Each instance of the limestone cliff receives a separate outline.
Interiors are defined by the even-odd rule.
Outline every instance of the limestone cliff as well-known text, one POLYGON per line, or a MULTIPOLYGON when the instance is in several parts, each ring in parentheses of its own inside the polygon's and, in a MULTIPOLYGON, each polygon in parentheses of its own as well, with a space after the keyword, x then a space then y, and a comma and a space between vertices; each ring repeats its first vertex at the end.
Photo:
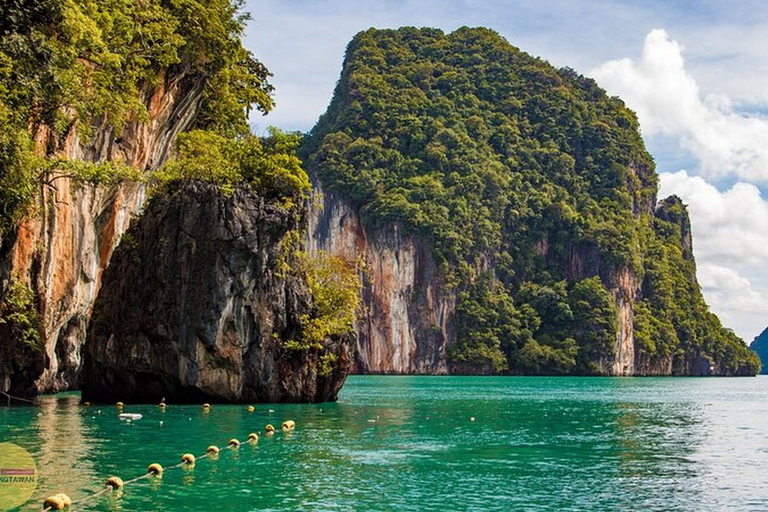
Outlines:
POLYGON ((766 328, 754 339, 750 345, 750 349, 757 353, 761 359, 762 365, 761 374, 768 374, 768 328, 766 328))
MULTIPOLYGON (((322 184, 316 177, 313 182, 315 201, 320 207, 311 209, 308 230, 308 243, 311 250, 322 250, 349 260, 361 258, 365 261, 364 290, 363 294, 364 314, 356 326, 358 335, 354 372, 359 373, 404 374, 445 374, 451 370, 447 360, 447 349, 456 343, 455 319, 456 289, 446 286, 443 275, 435 263, 433 249, 427 240, 416 236, 402 234, 402 227, 394 223, 378 230, 365 229, 362 225, 357 211, 350 202, 334 192, 323 192, 322 184)), ((640 281, 629 268, 612 271, 604 268, 593 245, 575 245, 570 248, 570 257, 566 271, 570 278, 575 280, 604 272, 618 312, 614 350, 615 356, 600 362, 603 372, 612 375, 632 375, 640 373, 671 373, 662 371, 650 372, 636 366, 633 333, 633 305, 641 293, 640 281)), ((539 256, 547 258, 547 242, 545 238, 538 245, 539 256)))
MULTIPOLYGON (((0 389, 15 395, 29 395, 54 392, 76 386, 81 363, 80 350, 85 339, 86 325, 101 284, 101 275, 122 235, 145 200, 145 185, 126 183, 110 187, 88 185, 62 176, 42 184, 38 199, 31 212, 12 236, 2 240, 0 281, 7 284, 13 277, 27 284, 35 293, 42 322, 43 351, 37 352, 18 345, 0 344, 0 389)), ((163 163, 177 134, 189 127, 197 112, 202 92, 201 78, 180 74, 144 91, 144 102, 147 108, 149 122, 131 121, 119 134, 103 121, 95 123, 93 136, 83 141, 75 127, 60 141, 43 125, 35 137, 37 148, 53 148, 52 154, 69 159, 96 162, 108 160, 122 162, 141 171, 150 172, 163 163)))
POLYGON ((399 225, 394 224, 373 232, 362 227, 357 213, 350 203, 334 193, 324 193, 320 182, 315 179, 313 184, 316 208, 310 209, 308 245, 311 251, 322 250, 350 261, 361 258, 365 264, 363 300, 364 312, 356 327, 358 336, 355 354, 355 372, 360 373, 443 374, 447 372, 446 351, 448 341, 455 337, 453 322, 455 299, 453 291, 447 288, 434 260, 431 247, 419 238, 403 234, 399 225))
POLYGON ((312 314, 313 298, 303 274, 292 269, 297 267, 292 251, 282 246, 287 234, 303 228, 304 215, 302 206, 284 206, 282 199, 269 200, 241 185, 230 195, 221 194, 215 185, 192 181, 152 198, 138 221, 128 230, 103 278, 102 292, 97 300, 86 344, 82 377, 83 399, 94 401, 158 402, 162 397, 171 402, 210 401, 241 402, 317 402, 335 400, 351 365, 352 338, 345 336, 325 340, 322 347, 300 351, 285 344, 301 337, 302 315, 312 314))
POLYGON ((626 375, 695 374, 743 375, 757 372, 757 358, 708 310, 697 281, 690 226, 685 206, 676 197, 657 202, 658 176, 640 135, 636 116, 617 98, 609 97, 594 81, 525 54, 489 29, 463 27, 448 35, 439 30, 408 27, 395 30, 367 29, 350 42, 332 101, 301 148, 324 207, 312 217, 308 236, 313 247, 366 260, 367 271, 364 297, 366 316, 358 325, 357 371, 388 373, 480 373, 626 375))

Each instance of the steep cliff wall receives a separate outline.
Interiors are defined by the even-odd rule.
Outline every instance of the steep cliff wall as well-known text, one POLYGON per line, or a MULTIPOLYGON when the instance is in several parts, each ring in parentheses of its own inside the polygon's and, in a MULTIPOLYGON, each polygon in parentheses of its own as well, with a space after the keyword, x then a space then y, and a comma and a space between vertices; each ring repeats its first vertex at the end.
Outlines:
POLYGON ((435 263, 431 247, 416 237, 403 235, 399 226, 394 224, 372 233, 362 227, 356 210, 337 194, 323 192, 322 184, 315 178, 313 182, 314 203, 321 206, 311 209, 308 226, 308 246, 311 252, 321 250, 350 261, 363 259, 365 271, 363 277, 363 315, 356 327, 357 337, 354 371, 358 373, 442 374, 447 372, 446 359, 447 342, 455 337, 453 322, 455 299, 453 291, 447 288, 435 263))
MULTIPOLYGON (((101 283, 101 275, 122 235, 146 198, 145 186, 137 183, 125 183, 109 187, 87 185, 62 175, 42 186, 36 203, 13 237, 3 241, 3 253, 0 258, 5 264, 0 277, 4 283, 17 279, 29 285, 36 295, 42 322, 43 351, 31 352, 25 347, 3 344, 0 362, 0 388, 16 395, 28 395, 58 391, 76 386, 81 363, 80 349, 85 339, 86 325, 101 283)), ((76 129, 72 129, 63 141, 58 141, 45 126, 35 135, 38 148, 56 147, 54 154, 65 158, 94 162, 109 160, 124 163, 138 170, 150 172, 162 164, 176 135, 188 127, 196 114, 202 94, 202 81, 195 77, 178 75, 145 92, 144 101, 148 111, 149 122, 132 121, 117 135, 106 123, 96 123, 94 135, 86 141, 81 140, 76 129)))
POLYGON ((337 253, 361 257, 367 262, 366 317, 359 325, 358 370, 399 373, 438 372, 556 374, 746 374, 757 371, 755 356, 708 311, 697 282, 687 211, 677 197, 657 203, 658 176, 640 135, 636 116, 618 99, 607 96, 594 81, 525 54, 488 29, 462 28, 448 35, 434 28, 362 31, 350 42, 332 102, 303 144, 304 155, 326 205, 309 226, 311 243, 337 253))
POLYGON ((750 349, 757 353, 760 358, 762 363, 761 374, 768 374, 768 327, 755 338, 750 345, 750 349))
POLYGON ((205 400, 232 402, 318 402, 335 400, 351 366, 352 336, 326 339, 321 348, 296 349, 285 343, 300 340, 303 316, 312 314, 313 299, 308 285, 293 254, 293 249, 282 244, 287 234, 303 228, 303 214, 301 206, 284 207, 281 199, 266 200, 243 185, 227 197, 218 191, 218 186, 194 181, 175 187, 169 194, 153 197, 140 219, 129 230, 104 275, 102 292, 97 300, 85 348, 85 361, 81 381, 84 399, 94 401, 158 402, 162 397, 174 402, 205 400))
POLYGON ((617 331, 614 352, 615 356, 613 360, 604 361, 604 367, 605 373, 618 376, 626 376, 636 374, 637 370, 635 359, 634 328, 633 324, 634 320, 633 307, 640 290, 640 283, 631 270, 624 268, 614 273, 608 287, 615 299, 617 310, 617 331))

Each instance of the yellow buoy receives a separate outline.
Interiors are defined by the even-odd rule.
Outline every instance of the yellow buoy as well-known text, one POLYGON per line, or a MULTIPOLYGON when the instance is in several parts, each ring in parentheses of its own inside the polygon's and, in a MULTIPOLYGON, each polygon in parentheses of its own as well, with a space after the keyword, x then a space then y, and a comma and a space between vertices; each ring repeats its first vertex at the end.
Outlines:
POLYGON ((59 495, 55 495, 50 497, 49 497, 44 501, 43 508, 51 510, 62 510, 66 507, 65 503, 59 495))
POLYGON ((210 408, 210 404, 206 403, 205 403, 201 405, 203 409, 208 409, 210 408))
POLYGON ((213 445, 212 445, 208 447, 207 452, 207 453, 211 455, 215 455, 219 453, 219 449, 217 446, 213 445))
POLYGON ((166 403, 162 402, 161 402, 157 405, 161 408, 165 408, 167 406, 166 403))
POLYGON ((274 425, 268 424, 265 427, 265 431, 268 433, 274 433, 275 429, 274 425))
POLYGON ((116 407, 121 408, 124 406, 123 402, 118 401, 116 404, 116 407))
POLYGON ((240 441, 234 438, 228 442, 228 446, 237 447, 240 445, 240 441))
POLYGON ((107 487, 111 487, 113 490, 117 490, 122 488, 124 484, 123 480, 121 478, 114 476, 107 478, 106 485, 107 487))
POLYGON ((250 442, 257 442, 258 440, 258 435, 255 433, 250 433, 248 436, 249 443, 250 442))
POLYGON ((149 465, 147 469, 147 473, 155 474, 155 475, 159 477, 162 476, 163 472, 163 468, 160 464, 156 463, 153 463, 149 465))
POLYGON ((67 495, 63 493, 59 493, 55 495, 47 498, 44 503, 43 508, 53 510, 63 510, 67 507, 71 506, 72 502, 71 498, 67 495))
POLYGON ((249 412, 253 412, 255 411, 255 407, 251 405, 247 407, 249 412))
POLYGON ((194 465, 196 460, 194 455, 190 453, 187 453, 182 456, 181 460, 186 463, 190 465, 194 465))
POLYGON ((91 405, 91 403, 87 401, 85 402, 83 402, 82 405, 87 407, 91 405))
POLYGON ((72 499, 66 494, 62 493, 58 493, 56 496, 60 498, 64 503, 65 507, 68 507, 72 505, 72 499))
POLYGON ((295 421, 291 420, 287 420, 282 423, 281 429, 285 431, 289 431, 294 429, 295 427, 295 421))

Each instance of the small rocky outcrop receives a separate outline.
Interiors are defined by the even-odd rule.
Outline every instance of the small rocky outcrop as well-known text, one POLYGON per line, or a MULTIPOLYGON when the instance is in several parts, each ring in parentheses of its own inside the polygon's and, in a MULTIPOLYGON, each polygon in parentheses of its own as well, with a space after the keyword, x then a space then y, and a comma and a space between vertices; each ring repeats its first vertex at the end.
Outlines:
POLYGON ((762 363, 761 374, 768 374, 768 328, 767 328, 750 343, 750 349, 758 354, 762 363))
POLYGON ((325 341, 322 348, 290 349, 287 341, 301 339, 301 316, 313 313, 313 299, 304 275, 292 269, 293 250, 286 249, 285 236, 302 228, 304 220, 301 206, 285 207, 281 200, 269 200, 241 185, 230 195, 223 195, 215 185, 195 182, 174 185, 167 195, 154 197, 123 239, 103 277, 102 289, 97 299, 84 351, 84 365, 81 381, 84 400, 110 402, 114 401, 155 402, 164 399, 175 402, 210 401, 237 402, 318 402, 335 400, 350 368, 353 335, 325 341))

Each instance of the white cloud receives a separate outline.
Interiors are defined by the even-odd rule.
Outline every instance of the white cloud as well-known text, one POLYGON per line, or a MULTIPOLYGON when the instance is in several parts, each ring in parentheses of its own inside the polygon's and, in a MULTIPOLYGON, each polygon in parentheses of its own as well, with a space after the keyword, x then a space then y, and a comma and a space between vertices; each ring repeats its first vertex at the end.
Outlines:
POLYGON ((745 183, 737 183, 728 190, 722 192, 701 177, 689 175, 685 170, 674 173, 661 173, 660 178, 660 197, 677 194, 688 207, 693 232, 694 250, 697 262, 698 276, 706 301, 726 326, 732 328, 747 341, 763 330, 768 322, 768 282, 765 278, 765 268, 768 263, 768 204, 755 186, 745 183))
POLYGON ((719 266, 714 264, 699 264, 698 269, 698 276, 704 296, 712 311, 717 314, 724 326, 733 328, 736 334, 749 343, 765 328, 766 324, 768 297, 765 292, 756 290, 752 282, 733 269, 719 266))
POLYGON ((730 315, 737 313, 756 313, 762 316, 766 313, 766 306, 768 299, 766 295, 754 289, 750 281, 732 269, 713 264, 703 264, 698 267, 698 278, 704 291, 708 296, 712 308, 730 315))
POLYGON ((655 29, 646 36, 641 59, 637 62, 627 59, 610 61, 592 71, 591 75, 610 93, 622 97, 630 108, 637 112, 644 135, 651 136, 658 134, 679 137, 680 143, 692 152, 699 160, 701 174, 714 178, 732 175, 750 181, 768 182, 768 118, 740 114, 734 110, 729 99, 721 95, 702 95, 696 82, 686 70, 681 45, 670 39, 665 30, 655 29))
POLYGON ((768 260, 768 203, 762 198, 758 188, 748 183, 737 183, 730 189, 722 192, 699 176, 690 176, 685 170, 674 173, 661 173, 660 178, 660 196, 665 197, 672 194, 679 195, 687 205, 692 222, 695 251, 697 259, 752 265, 765 264, 768 260))

